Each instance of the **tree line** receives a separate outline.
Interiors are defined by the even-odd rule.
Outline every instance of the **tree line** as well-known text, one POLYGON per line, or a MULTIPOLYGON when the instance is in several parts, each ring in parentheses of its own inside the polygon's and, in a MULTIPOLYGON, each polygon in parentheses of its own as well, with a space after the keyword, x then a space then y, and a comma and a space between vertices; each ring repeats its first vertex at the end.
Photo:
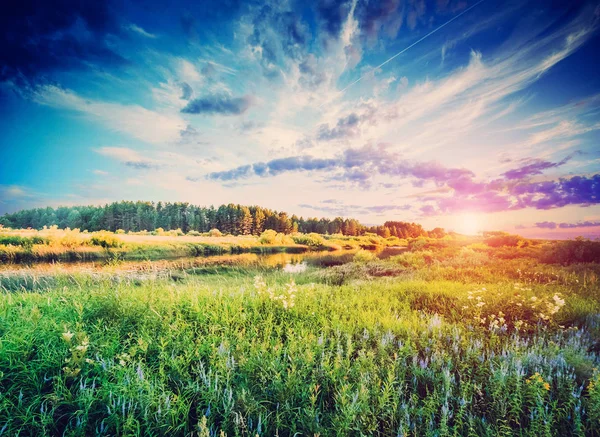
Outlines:
POLYGON ((61 228, 80 229, 90 231, 108 230, 114 232, 118 230, 137 232, 155 230, 159 228, 166 230, 180 230, 185 233, 192 231, 203 233, 215 228, 225 234, 240 235, 259 235, 265 230, 270 229, 286 234, 297 232, 327 234, 341 234, 349 236, 359 236, 369 232, 385 237, 413 238, 421 236, 443 237, 445 233, 440 227, 428 232, 419 224, 397 221, 390 221, 381 226, 366 226, 353 219, 338 217, 333 219, 323 218, 305 218, 257 206, 245 206, 237 204, 203 207, 192 205, 186 202, 165 202, 122 201, 99 206, 77 206, 53 208, 49 207, 23 210, 0 217, 0 225, 13 228, 31 228, 38 229, 55 225, 61 228))

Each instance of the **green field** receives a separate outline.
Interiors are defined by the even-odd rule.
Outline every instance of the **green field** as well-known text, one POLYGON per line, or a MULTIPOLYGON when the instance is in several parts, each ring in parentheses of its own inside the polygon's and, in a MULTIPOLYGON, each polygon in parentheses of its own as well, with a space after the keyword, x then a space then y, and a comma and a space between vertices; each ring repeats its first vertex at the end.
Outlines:
POLYGON ((424 241, 412 243, 410 253, 366 252, 306 257, 307 269, 292 274, 254 258, 236 262, 164 267, 154 278, 143 277, 144 263, 134 269, 114 263, 91 273, 73 269, 37 270, 31 267, 0 274, 0 435, 300 436, 374 435, 389 436, 600 436, 600 265, 569 262, 567 256, 580 257, 597 244, 585 241, 532 247, 492 247, 485 243, 424 241), (549 262, 559 257, 563 264, 549 262))

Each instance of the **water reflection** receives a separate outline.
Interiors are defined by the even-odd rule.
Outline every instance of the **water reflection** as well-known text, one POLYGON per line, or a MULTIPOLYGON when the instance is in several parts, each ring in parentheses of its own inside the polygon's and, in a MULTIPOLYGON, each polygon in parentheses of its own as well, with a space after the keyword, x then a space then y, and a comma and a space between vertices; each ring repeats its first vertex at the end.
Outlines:
POLYGON ((284 272, 289 273, 301 273, 307 270, 308 265, 305 261, 300 263, 294 264, 289 263, 285 265, 282 269, 284 272))
POLYGON ((17 264, 0 264, 0 277, 10 276, 12 274, 36 274, 49 275, 59 273, 99 273, 104 272, 110 274, 139 274, 152 276, 162 272, 173 270, 185 270, 204 267, 217 266, 229 266, 250 267, 255 266, 279 269, 287 273, 300 273, 304 271, 310 266, 327 266, 343 264, 352 260, 355 251, 342 251, 328 252, 319 252, 259 254, 251 253, 228 255, 219 255, 204 257, 195 257, 172 259, 110 262, 71 262, 63 263, 57 262, 49 263, 17 264))

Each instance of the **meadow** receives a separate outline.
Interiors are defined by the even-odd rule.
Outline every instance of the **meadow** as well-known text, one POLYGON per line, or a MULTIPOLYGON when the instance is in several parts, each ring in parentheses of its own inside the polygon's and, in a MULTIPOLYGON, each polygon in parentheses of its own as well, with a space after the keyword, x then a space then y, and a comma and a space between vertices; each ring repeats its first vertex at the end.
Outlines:
POLYGON ((355 246, 349 251, 291 255, 268 263, 257 253, 177 262, 102 263, 86 270, 85 263, 43 268, 34 265, 0 272, 0 435, 311 436, 600 436, 600 273, 599 242, 580 240, 561 242, 526 241, 501 234, 480 238, 409 239, 403 252, 395 243, 372 252, 355 246))
POLYGON ((359 236, 330 235, 324 236, 314 233, 304 233, 283 234, 269 229, 258 235, 224 235, 217 229, 202 233, 192 231, 185 234, 180 230, 165 231, 161 229, 150 232, 109 232, 105 231, 89 232, 76 229, 61 229, 54 226, 42 230, 0 228, 0 263, 10 263, 95 261, 128 260, 156 260, 172 258, 248 253, 276 253, 280 252, 299 253, 310 251, 333 251, 363 248, 373 250, 407 243, 396 237, 384 238, 374 234, 359 236))

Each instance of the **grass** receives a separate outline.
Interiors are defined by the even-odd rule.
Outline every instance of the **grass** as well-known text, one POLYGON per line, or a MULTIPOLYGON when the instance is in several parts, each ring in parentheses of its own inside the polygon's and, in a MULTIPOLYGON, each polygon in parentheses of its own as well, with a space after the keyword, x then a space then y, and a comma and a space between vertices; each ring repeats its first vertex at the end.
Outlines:
POLYGON ((396 238, 385 239, 374 235, 355 237, 347 237, 339 235, 323 236, 316 234, 302 234, 298 233, 287 236, 268 229, 260 236, 216 236, 191 234, 185 235, 172 231, 159 233, 114 233, 103 231, 91 233, 81 232, 77 229, 71 230, 61 230, 53 228, 38 231, 30 229, 23 230, 0 229, 0 263, 23 263, 65 261, 134 260, 159 259, 247 253, 301 253, 309 251, 331 251, 364 249, 377 250, 390 246, 395 246, 402 242, 396 238))
POLYGON ((600 436, 600 293, 597 264, 543 264, 527 250, 528 256, 505 259, 500 248, 482 253, 469 248, 425 248, 378 257, 366 252, 306 256, 308 270, 292 275, 274 267, 296 255, 280 254, 263 264, 255 254, 232 256, 222 262, 195 261, 175 267, 177 262, 139 263, 136 271, 127 263, 116 263, 93 271, 24 269, 0 275, 0 435, 45 435, 318 436, 368 435, 395 436, 600 436), (139 274, 150 269, 157 273, 150 278, 139 274))

